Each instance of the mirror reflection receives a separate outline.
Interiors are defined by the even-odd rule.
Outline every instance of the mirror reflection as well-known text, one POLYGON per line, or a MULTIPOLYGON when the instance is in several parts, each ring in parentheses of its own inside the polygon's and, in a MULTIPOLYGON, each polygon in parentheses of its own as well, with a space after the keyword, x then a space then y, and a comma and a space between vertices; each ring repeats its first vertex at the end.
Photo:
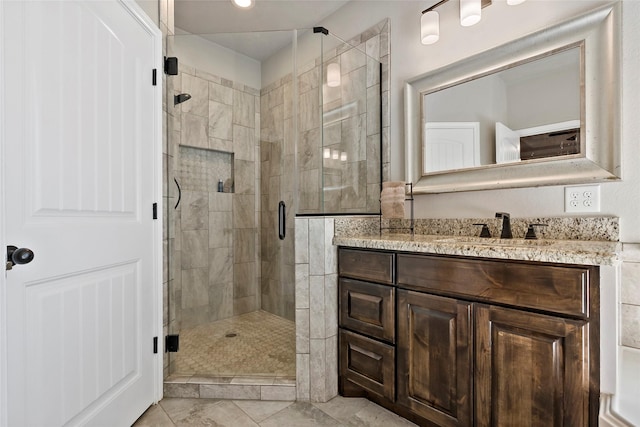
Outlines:
POLYGON ((579 155, 584 152, 584 138, 580 128, 583 111, 581 89, 582 85, 581 56, 583 49, 581 44, 571 46, 514 66, 509 66, 487 75, 457 84, 421 93, 422 115, 422 175, 497 164, 538 161, 565 156, 579 155))

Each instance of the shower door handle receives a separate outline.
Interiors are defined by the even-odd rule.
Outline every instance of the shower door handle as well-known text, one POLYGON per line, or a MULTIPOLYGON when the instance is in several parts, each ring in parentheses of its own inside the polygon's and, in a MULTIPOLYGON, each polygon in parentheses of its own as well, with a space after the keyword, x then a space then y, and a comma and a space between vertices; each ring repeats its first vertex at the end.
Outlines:
POLYGON ((181 188, 179 184, 177 179, 174 176, 174 181, 177 187, 178 191, 178 199, 174 207, 174 209, 177 209, 180 203, 181 199, 181 188))
POLYGON ((279 202, 278 213, 278 225, 279 239, 284 241, 286 232, 285 203, 282 201, 279 202))

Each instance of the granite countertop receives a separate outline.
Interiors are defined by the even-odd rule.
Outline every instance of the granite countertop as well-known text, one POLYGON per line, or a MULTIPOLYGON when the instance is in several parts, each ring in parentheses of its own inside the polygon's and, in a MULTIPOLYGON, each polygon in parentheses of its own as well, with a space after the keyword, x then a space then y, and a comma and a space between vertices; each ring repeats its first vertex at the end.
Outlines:
POLYGON ((619 242, 609 241, 552 240, 548 239, 533 240, 485 238, 458 236, 394 234, 375 235, 337 236, 333 239, 333 245, 371 249, 375 249, 475 257, 544 262, 589 265, 612 265, 618 260, 618 256, 621 246, 619 242))

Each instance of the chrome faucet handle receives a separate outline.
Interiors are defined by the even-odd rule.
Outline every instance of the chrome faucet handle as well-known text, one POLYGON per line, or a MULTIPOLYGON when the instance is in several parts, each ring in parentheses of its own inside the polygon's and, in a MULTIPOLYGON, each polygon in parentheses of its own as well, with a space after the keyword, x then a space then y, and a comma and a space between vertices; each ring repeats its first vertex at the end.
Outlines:
POLYGON ((528 225, 527 234, 526 232, 525 239, 528 240, 533 240, 538 238, 535 232, 534 226, 535 227, 544 227, 549 226, 546 224, 534 223, 528 225))
POLYGON ((472 225, 478 226, 482 226, 482 228, 479 237, 484 238, 490 238, 491 236, 490 231, 487 224, 485 223, 476 223, 472 225))
POLYGON ((505 239, 511 239, 512 237, 511 227, 510 220, 510 214, 505 212, 497 212, 495 215, 496 218, 501 218, 503 221, 502 225, 502 229, 500 238, 505 239))

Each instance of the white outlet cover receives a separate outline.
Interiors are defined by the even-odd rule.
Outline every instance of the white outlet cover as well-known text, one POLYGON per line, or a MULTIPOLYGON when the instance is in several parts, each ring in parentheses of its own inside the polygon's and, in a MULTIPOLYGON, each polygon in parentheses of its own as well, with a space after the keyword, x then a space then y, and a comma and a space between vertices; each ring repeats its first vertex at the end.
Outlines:
POLYGON ((600 185, 583 185, 581 186, 573 186, 565 187, 565 212, 570 213, 585 213, 600 212, 600 185))

